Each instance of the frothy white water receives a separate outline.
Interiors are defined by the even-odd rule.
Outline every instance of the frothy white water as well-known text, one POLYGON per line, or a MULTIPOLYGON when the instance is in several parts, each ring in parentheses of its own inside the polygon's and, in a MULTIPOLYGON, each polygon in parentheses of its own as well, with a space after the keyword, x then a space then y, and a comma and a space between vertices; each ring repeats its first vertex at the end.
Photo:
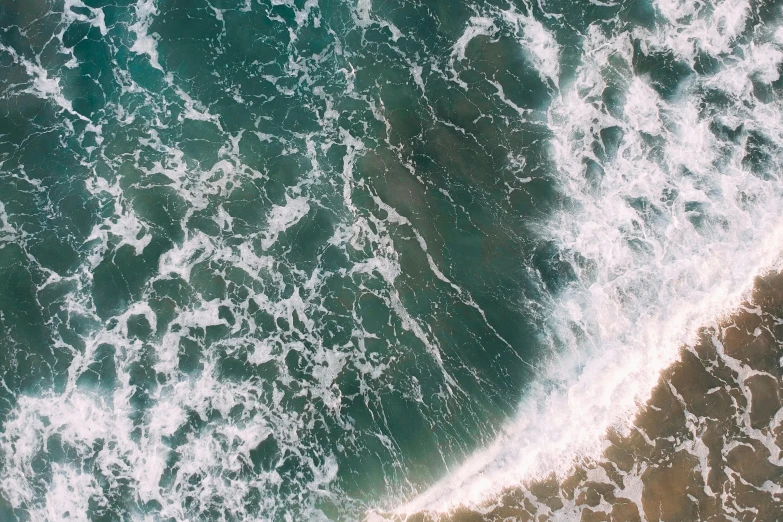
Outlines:
POLYGON ((135 33, 136 38, 130 50, 136 53, 148 55, 151 66, 159 70, 164 71, 159 62, 156 39, 153 35, 148 34, 148 30, 152 22, 153 17, 157 14, 157 9, 154 0, 139 0, 136 5, 136 21, 129 29, 135 33))
POLYGON ((516 38, 533 66, 544 82, 552 82, 553 86, 559 83, 560 69, 559 56, 561 49, 553 35, 529 12, 521 13, 513 7, 507 10, 498 10, 490 9, 486 16, 477 16, 471 17, 463 33, 453 46, 450 62, 453 80, 467 90, 467 84, 460 80, 455 69, 455 62, 465 61, 467 57, 467 48, 471 41, 479 37, 495 38, 499 33, 501 25, 505 25, 516 38))
POLYGON ((492 445, 476 453, 446 478, 396 511, 402 513, 450 511, 460 505, 475 506, 508 488, 553 473, 564 475, 579 458, 600 456, 608 427, 625 430, 659 378, 660 372, 676 360, 681 345, 694 340, 699 328, 736 307, 761 271, 777 264, 783 245, 783 189, 776 152, 783 143, 783 106, 777 101, 764 103, 755 97, 752 81, 764 85, 776 80, 781 53, 771 34, 759 29, 756 42, 744 44, 737 40, 749 4, 729 1, 713 7, 708 16, 689 3, 657 5, 669 22, 654 32, 645 31, 609 36, 593 25, 584 40, 584 56, 573 85, 553 102, 547 119, 554 136, 551 149, 568 207, 542 226, 542 235, 559 247, 561 261, 575 273, 574 282, 553 299, 553 308, 544 329, 559 349, 519 407, 519 413, 492 445), (644 52, 667 52, 690 65, 699 50, 722 58, 723 66, 715 75, 683 77, 672 100, 662 98, 651 79, 633 75, 633 38, 644 52), (604 90, 619 86, 624 100, 621 112, 606 106, 604 90), (711 106, 705 97, 716 93, 725 98, 724 106, 711 106), (692 14, 689 25, 681 21, 692 14))

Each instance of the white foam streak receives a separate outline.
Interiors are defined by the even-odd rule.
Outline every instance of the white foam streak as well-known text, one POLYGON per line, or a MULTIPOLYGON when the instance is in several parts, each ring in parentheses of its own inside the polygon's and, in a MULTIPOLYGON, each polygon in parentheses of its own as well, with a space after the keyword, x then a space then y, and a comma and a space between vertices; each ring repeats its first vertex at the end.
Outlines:
POLYGON ((497 33, 498 29, 495 25, 494 21, 490 18, 484 17, 471 17, 469 23, 464 32, 454 45, 452 49, 452 56, 458 61, 466 60, 466 50, 469 43, 475 38, 479 36, 493 36, 497 33))
POLYGON ((290 198, 285 205, 272 207, 268 220, 267 229, 265 233, 266 237, 261 240, 262 248, 265 250, 271 247, 277 240, 279 234, 293 226, 303 218, 311 209, 306 197, 290 198))
POLYGON ((652 50, 669 50, 692 65, 697 52, 701 50, 713 56, 730 52, 732 44, 744 28, 750 4, 748 0, 725 0, 721 2, 692 2, 680 0, 656 0, 655 7, 672 24, 663 31, 652 32, 637 29, 636 34, 643 37, 643 49, 652 50), (689 24, 684 22, 690 20, 689 24))
POLYGON ((24 57, 19 55, 13 48, 0 44, 0 50, 10 54, 14 62, 20 64, 24 67, 26 72, 32 79, 32 84, 23 91, 39 98, 52 101, 63 110, 76 117, 85 121, 89 121, 87 118, 74 110, 71 101, 65 98, 61 88, 59 78, 54 77, 50 77, 48 71, 41 66, 37 56, 35 62, 29 60, 24 57))
POLYGON ((5 206, 1 200, 0 203, 0 244, 7 242, 11 240, 17 236, 17 232, 10 222, 9 217, 5 209, 5 206))
MULTIPOLYGON (((468 85, 459 79, 455 67, 455 63, 467 60, 466 52, 468 46, 473 39, 482 36, 494 39, 500 31, 500 27, 507 27, 514 34, 526 56, 539 74, 543 82, 557 86, 559 82, 560 70, 559 56, 561 51, 559 45, 552 34, 543 25, 530 14, 524 14, 517 11, 513 8, 503 11, 496 11, 492 10, 484 16, 472 16, 463 33, 453 45, 450 60, 450 67, 453 80, 466 90, 468 85)), ((497 89, 501 99, 523 115, 521 110, 506 99, 498 82, 492 82, 497 89)))
POLYGON ((357 26, 364 29, 374 24, 387 29, 392 33, 392 41, 396 42, 402 35, 399 29, 393 24, 385 20, 373 16, 371 12, 372 10, 372 4, 371 0, 357 0, 354 15, 354 20, 357 26))
POLYGON ((560 47, 552 34, 542 24, 531 15, 524 15, 513 9, 501 12, 503 19, 512 26, 523 48, 544 82, 550 81, 557 87, 560 73, 560 65, 559 61, 560 47))
POLYGON ((158 13, 154 0, 139 0, 136 5, 136 21, 128 29, 136 34, 136 38, 130 50, 135 53, 147 55, 153 68, 163 71, 163 69, 159 62, 159 58, 157 48, 157 41, 154 34, 150 35, 148 32, 154 18, 158 13))

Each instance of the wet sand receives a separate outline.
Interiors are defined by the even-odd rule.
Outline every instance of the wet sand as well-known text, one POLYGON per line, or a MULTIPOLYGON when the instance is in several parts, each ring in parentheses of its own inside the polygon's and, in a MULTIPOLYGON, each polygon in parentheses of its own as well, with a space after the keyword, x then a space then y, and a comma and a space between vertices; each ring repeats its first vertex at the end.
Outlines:
POLYGON ((606 447, 600 460, 580 463, 563 481, 554 477, 505 492, 502 497, 476 510, 463 510, 447 515, 418 514, 407 518, 412 522, 544 521, 621 522, 650 521, 678 522, 693 521, 783 521, 783 276, 781 272, 757 278, 751 300, 742 304, 734 315, 702 329, 698 343, 682 348, 680 360, 663 372, 648 402, 642 406, 628 433, 608 432, 606 447))

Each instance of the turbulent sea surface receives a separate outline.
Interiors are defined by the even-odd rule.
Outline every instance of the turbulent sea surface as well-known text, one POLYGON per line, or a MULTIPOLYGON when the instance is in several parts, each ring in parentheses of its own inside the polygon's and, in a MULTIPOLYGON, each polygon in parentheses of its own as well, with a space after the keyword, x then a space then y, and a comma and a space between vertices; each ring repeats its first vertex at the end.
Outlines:
POLYGON ((783 233, 783 2, 747 0, 55 0, 0 0, 0 521, 47 521, 664 520, 783 520, 783 276, 779 275, 783 233))

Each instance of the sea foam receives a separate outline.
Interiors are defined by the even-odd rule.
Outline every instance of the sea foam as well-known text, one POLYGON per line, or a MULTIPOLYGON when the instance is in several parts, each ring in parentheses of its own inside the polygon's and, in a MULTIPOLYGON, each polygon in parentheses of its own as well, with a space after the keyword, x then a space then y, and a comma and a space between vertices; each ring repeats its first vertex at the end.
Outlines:
MULTIPOLYGON (((759 31, 756 42, 739 38, 749 4, 730 0, 713 6, 712 15, 700 11, 696 4, 673 2, 655 4, 664 19, 654 31, 638 30, 611 35, 592 25, 584 40, 582 58, 574 83, 554 100, 547 114, 552 135, 551 150, 565 207, 541 225, 540 236, 558 246, 559 258, 573 270, 573 282, 552 297, 553 306, 543 327, 552 340, 553 354, 520 405, 518 413, 493 444, 476 453, 432 487, 397 509, 397 513, 442 512, 461 506, 475 506, 513 486, 554 473, 563 477, 579 458, 599 457, 607 429, 626 430, 658 379, 661 371, 675 361, 682 345, 694 339, 699 329, 736 307, 751 288, 755 276, 778 263, 783 243, 783 199, 777 159, 754 163, 751 141, 761 135, 772 151, 781 145, 783 110, 779 102, 764 103, 753 95, 752 81, 767 84, 776 79, 782 55, 771 31, 759 31), (649 75, 634 75, 634 40, 643 53, 669 53, 692 65, 696 51, 722 58, 723 66, 713 75, 691 73, 681 79, 674 93, 664 92, 649 75), (730 101, 727 108, 703 110, 703 101, 710 91, 724 93, 730 101), (607 88, 619 86, 624 100, 621 107, 609 107, 603 96, 607 88), (740 129, 740 138, 729 140, 715 128, 740 129)), ((465 35, 492 27, 492 20, 478 25, 472 22, 465 35)))

